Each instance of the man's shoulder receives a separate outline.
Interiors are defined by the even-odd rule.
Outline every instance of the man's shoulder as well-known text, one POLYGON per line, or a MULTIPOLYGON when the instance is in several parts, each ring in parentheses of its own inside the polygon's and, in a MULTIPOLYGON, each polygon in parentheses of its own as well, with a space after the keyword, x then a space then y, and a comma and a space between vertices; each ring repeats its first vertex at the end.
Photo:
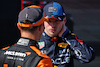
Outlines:
POLYGON ((40 40, 50 39, 50 35, 49 37, 45 32, 43 32, 41 37, 40 40))
POLYGON ((38 55, 45 58, 50 58, 45 54, 40 51, 40 50, 33 46, 30 46, 31 49, 35 51, 38 55))
POLYGON ((5 50, 11 47, 9 46, 3 48, 0 50, 5 50))
POLYGON ((62 37, 64 38, 71 39, 75 39, 75 35, 76 36, 74 33, 67 29, 63 34, 62 37))

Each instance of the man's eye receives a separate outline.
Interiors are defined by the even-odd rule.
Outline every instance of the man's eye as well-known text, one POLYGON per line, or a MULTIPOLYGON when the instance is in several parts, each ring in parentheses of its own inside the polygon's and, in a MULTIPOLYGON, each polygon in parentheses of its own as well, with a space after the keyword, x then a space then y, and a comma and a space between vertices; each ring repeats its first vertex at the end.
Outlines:
POLYGON ((55 20, 55 22, 58 22, 58 20, 55 20))
POLYGON ((50 22, 51 22, 50 18, 49 21, 50 22))
POLYGON ((60 22, 57 20, 53 19, 49 19, 48 23, 49 22, 60 22))

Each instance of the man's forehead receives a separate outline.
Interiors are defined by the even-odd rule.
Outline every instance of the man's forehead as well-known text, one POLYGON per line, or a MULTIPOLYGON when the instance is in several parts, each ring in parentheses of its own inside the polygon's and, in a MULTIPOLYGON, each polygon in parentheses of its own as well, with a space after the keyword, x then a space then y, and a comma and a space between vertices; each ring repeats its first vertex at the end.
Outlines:
POLYGON ((49 21, 59 21, 59 20, 52 18, 50 18, 49 21))
POLYGON ((53 18, 49 18, 49 21, 60 21, 60 20, 53 18))

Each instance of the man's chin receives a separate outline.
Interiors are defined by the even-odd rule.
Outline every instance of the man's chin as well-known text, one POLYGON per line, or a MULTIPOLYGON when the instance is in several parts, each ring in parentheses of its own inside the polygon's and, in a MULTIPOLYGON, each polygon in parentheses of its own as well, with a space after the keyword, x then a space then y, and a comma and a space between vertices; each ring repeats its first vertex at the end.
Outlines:
POLYGON ((54 32, 51 32, 52 37, 56 36, 58 35, 54 32))

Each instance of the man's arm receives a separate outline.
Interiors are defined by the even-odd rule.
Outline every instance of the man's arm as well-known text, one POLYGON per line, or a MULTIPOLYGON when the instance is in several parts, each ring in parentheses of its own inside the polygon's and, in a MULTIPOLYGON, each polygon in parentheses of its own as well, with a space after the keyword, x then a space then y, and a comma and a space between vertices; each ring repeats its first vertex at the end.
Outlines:
POLYGON ((67 30, 63 33, 62 38, 63 36, 66 40, 66 42, 68 42, 70 46, 70 47, 72 50, 74 54, 75 58, 76 58, 82 63, 87 63, 91 61, 95 58, 95 53, 92 47, 91 47, 87 45, 81 40, 73 33, 72 33, 68 30, 67 30))
POLYGON ((53 66, 52 62, 50 58, 44 58, 41 60, 40 61, 37 65, 36 67, 53 67, 53 66))

